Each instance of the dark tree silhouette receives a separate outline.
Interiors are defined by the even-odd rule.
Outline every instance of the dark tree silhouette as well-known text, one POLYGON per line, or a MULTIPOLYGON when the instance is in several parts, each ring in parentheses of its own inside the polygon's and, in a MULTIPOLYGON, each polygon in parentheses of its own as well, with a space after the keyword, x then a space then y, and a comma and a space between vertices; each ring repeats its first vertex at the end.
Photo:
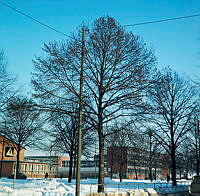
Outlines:
POLYGON ((177 149, 184 139, 184 137, 190 129, 189 122, 194 108, 195 102, 195 89, 188 80, 182 78, 174 71, 169 68, 165 68, 163 72, 158 72, 155 77, 155 81, 152 87, 149 91, 149 98, 151 102, 152 106, 152 110, 151 121, 154 127, 153 132, 154 136, 164 148, 170 156, 171 160, 171 171, 173 186, 176 186, 176 155, 177 149))
POLYGON ((106 138, 106 145, 108 150, 107 151, 107 157, 108 165, 110 169, 110 174, 112 179, 113 174, 113 170, 114 168, 114 172, 119 172, 120 182, 122 182, 122 180, 125 176, 124 173, 126 173, 126 167, 128 159, 127 158, 127 149, 130 145, 129 139, 128 136, 128 132, 126 128, 127 127, 126 123, 122 123, 116 122, 111 129, 113 130, 110 130, 116 134, 114 134, 108 135, 106 138), (117 154, 116 152, 117 150, 117 154))
POLYGON ((200 113, 199 102, 197 102, 194 110, 190 120, 190 125, 191 129, 188 135, 188 141, 190 138, 191 149, 190 153, 193 157, 193 163, 195 166, 195 170, 197 175, 199 175, 200 173, 200 113))
MULTIPOLYGON (((76 166, 72 164, 75 163, 77 147, 78 143, 79 118, 78 106, 79 105, 72 103, 70 109, 71 107, 71 114, 66 114, 55 112, 51 113, 50 120, 49 120, 51 128, 51 129, 45 131, 46 134, 50 136, 50 143, 45 146, 49 150, 59 153, 63 153, 68 154, 70 158, 69 171, 68 181, 70 184, 72 177, 73 166, 74 168, 76 166)), ((94 145, 96 138, 94 134, 94 132, 90 126, 89 128, 86 123, 85 118, 83 118, 82 143, 82 151, 83 155, 87 158, 90 158, 92 150, 91 150, 94 145)))
MULTIPOLYGON (((102 17, 94 21, 93 25, 87 33, 85 44, 84 82, 84 99, 83 108, 88 122, 98 132, 99 148, 99 165, 98 192, 104 192, 104 142, 109 130, 105 127, 111 126, 112 122, 117 119, 124 118, 124 116, 137 115, 140 110, 144 108, 143 101, 144 91, 149 85, 149 80, 151 71, 155 64, 155 58, 151 50, 148 50, 145 43, 137 36, 131 32, 127 32, 114 18, 108 16, 102 17)), ((38 57, 34 60, 34 71, 32 80, 35 90, 34 96, 38 98, 46 105, 54 107, 54 103, 51 99, 61 99, 67 102, 73 102, 79 99, 79 85, 81 57, 81 34, 80 30, 73 38, 67 42, 60 43, 56 42, 52 42, 44 45, 44 49, 45 55, 38 57), (78 99, 72 99, 70 94, 75 95, 78 99)))
POLYGON ((6 103, 13 95, 14 94, 12 90, 11 92, 11 87, 13 84, 15 80, 15 78, 11 77, 10 73, 9 75, 6 69, 7 65, 5 56, 3 50, 0 50, 0 111, 1 113, 3 109, 3 105, 4 107, 6 103))
POLYGON ((32 147, 37 144, 37 142, 43 139, 43 135, 42 131, 44 123, 41 119, 40 112, 36 110, 32 101, 27 99, 28 98, 16 97, 12 97, 8 102, 5 109, 4 114, 2 118, 1 125, 1 135, 2 135, 9 139, 17 145, 13 146, 17 152, 17 157, 16 172, 18 172, 19 168, 19 166, 20 152, 22 148, 31 147, 32 147))

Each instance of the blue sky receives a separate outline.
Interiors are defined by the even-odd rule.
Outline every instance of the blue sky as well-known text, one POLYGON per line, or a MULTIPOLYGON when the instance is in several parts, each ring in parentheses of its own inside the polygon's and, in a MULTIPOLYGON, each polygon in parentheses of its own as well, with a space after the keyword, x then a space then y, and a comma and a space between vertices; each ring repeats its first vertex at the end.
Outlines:
MULTIPOLYGON (((96 18, 104 15, 108 15, 116 18, 122 25, 139 23, 148 21, 188 15, 200 13, 200 0, 126 0, 122 1, 118 0, 87 0, 83 1, 79 0, 28 0, 6 0, 6 3, 63 32, 69 34, 74 31, 83 21, 90 25, 96 18)), ((136 34, 140 35, 148 45, 154 49, 160 67, 170 66, 181 73, 186 73, 192 77, 200 72, 200 60, 197 58, 198 50, 200 50, 200 17, 186 19, 132 27, 126 27, 127 31, 132 31, 136 34)), ((32 61, 35 55, 40 55, 42 46, 44 42, 48 42, 54 40, 63 40, 67 38, 46 28, 0 4, 0 48, 4 48, 8 61, 9 71, 18 76, 18 85, 23 85, 24 93, 30 89, 30 74, 33 68, 32 61)))
MULTIPOLYGON (((198 0, 110 0, 72 0, 20 0, 4 0, 8 4, 53 27, 67 34, 73 32, 83 21, 87 24, 90 24, 97 18, 104 15, 108 15, 117 19, 121 25, 132 24, 149 21, 195 14, 200 13, 200 1, 198 0)), ((200 17, 186 19, 132 27, 126 27, 127 31, 131 31, 141 36, 148 46, 154 49, 160 67, 170 66, 181 73, 185 73, 192 77, 200 74, 200 59, 197 58, 198 51, 200 51, 200 17)), ((32 61, 35 55, 41 55, 43 43, 55 40, 65 40, 66 37, 48 29, 0 4, 0 48, 3 48, 6 54, 9 66, 8 70, 19 77, 17 85, 23 86, 23 93, 27 93, 30 89, 30 74, 33 68, 32 61)))

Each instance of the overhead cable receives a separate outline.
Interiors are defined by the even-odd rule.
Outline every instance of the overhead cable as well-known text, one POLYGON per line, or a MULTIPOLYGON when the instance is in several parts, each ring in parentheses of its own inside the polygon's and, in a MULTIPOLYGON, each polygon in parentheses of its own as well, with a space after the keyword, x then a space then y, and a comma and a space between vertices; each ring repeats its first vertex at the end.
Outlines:
POLYGON ((181 17, 170 18, 158 20, 156 20, 144 22, 132 24, 123 25, 124 27, 135 26, 143 25, 157 23, 165 22, 170 21, 184 19, 188 18, 199 17, 200 15, 200 14, 193 14, 195 15, 180 16, 181 17))
POLYGON ((50 29, 54 31, 67 37, 72 38, 72 37, 58 30, 53 27, 42 22, 37 19, 36 19, 29 15, 11 6, 6 3, 5 3, 2 1, 0 1, 0 3, 9 8, 13 10, 19 14, 20 14, 38 23, 43 26, 45 26, 45 27, 50 29))
MULTIPOLYGON (((43 26, 52 30, 67 37, 72 38, 72 37, 66 34, 61 31, 60 31, 49 25, 42 22, 23 12, 18 9, 15 8, 0 0, 0 3, 5 6, 13 10, 19 14, 20 14, 38 23, 43 26)), ((192 15, 182 16, 178 17, 170 18, 158 20, 156 20, 144 22, 132 24, 123 25, 123 27, 129 27, 134 26, 145 25, 149 24, 165 22, 169 21, 178 20, 189 18, 199 17, 200 15, 200 14, 194 14, 192 15)))

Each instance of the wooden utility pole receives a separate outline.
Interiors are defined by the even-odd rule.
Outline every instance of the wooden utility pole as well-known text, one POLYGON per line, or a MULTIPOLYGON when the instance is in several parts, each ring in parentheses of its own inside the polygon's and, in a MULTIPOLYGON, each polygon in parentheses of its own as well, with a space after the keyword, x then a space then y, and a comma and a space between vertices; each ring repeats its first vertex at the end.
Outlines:
POLYGON ((0 179, 2 176, 2 171, 3 165, 3 161, 4 155, 3 157, 4 151, 4 138, 2 141, 2 151, 1 156, 1 160, 0 164, 1 162, 0 169, 0 179))
POLYGON ((194 119, 194 123, 195 139, 195 143, 196 159, 196 174, 199 175, 200 171, 200 135, 199 130, 200 132, 199 127, 199 120, 194 119))
POLYGON ((80 176, 81 160, 82 142, 82 117, 83 103, 82 98, 83 100, 83 68, 85 57, 85 30, 83 26, 82 33, 82 51, 81 56, 80 79, 80 83, 79 106, 79 125, 78 140, 77 157, 77 164, 76 181, 76 196, 80 196, 80 176))

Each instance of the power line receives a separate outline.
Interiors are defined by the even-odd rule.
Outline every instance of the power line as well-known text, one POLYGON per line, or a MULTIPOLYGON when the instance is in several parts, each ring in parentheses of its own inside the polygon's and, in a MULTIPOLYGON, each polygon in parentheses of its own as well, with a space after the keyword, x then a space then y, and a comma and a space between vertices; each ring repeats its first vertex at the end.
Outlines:
MULTIPOLYGON (((41 25, 54 31, 65 36, 73 39, 72 37, 60 31, 49 25, 42 22, 37 19, 36 19, 29 15, 15 8, 0 0, 0 3, 5 6, 13 10, 19 14, 20 14, 38 23, 41 25)), ((149 24, 165 22, 170 21, 184 19, 188 18, 199 17, 200 15, 200 14, 194 14, 192 15, 183 16, 172 18, 163 19, 159 20, 156 20, 144 22, 132 24, 122 25, 125 27, 136 26, 149 24)))
POLYGON ((58 30, 53 27, 46 24, 40 21, 25 13, 9 5, 8 4, 1 1, 0 2, 0 3, 9 8, 13 10, 19 14, 20 14, 38 23, 43 26, 45 26, 45 27, 50 29, 54 31, 67 37, 72 38, 72 37, 58 30))
POLYGON ((182 16, 180 17, 170 18, 159 20, 150 21, 138 23, 132 24, 123 25, 124 27, 135 26, 143 25, 157 23, 165 22, 175 20, 185 19, 188 18, 199 17, 200 15, 200 14, 193 14, 195 15, 182 16))

